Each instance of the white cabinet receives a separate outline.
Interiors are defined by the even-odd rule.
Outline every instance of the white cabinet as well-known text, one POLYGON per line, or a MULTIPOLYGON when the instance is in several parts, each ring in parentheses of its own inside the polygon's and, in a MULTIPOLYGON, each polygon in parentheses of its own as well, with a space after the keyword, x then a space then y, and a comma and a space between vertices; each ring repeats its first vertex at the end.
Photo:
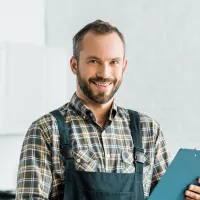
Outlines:
POLYGON ((44 47, 34 45, 10 44, 2 44, 0 47, 0 134, 24 134, 33 120, 35 120, 42 115, 62 105, 67 102, 67 75, 69 64, 66 51, 61 49, 44 47))
POLYGON ((0 130, 3 130, 3 127, 5 123, 5 119, 4 115, 5 111, 5 104, 6 96, 5 98, 6 90, 6 55, 7 49, 5 44, 1 44, 0 47, 0 130))

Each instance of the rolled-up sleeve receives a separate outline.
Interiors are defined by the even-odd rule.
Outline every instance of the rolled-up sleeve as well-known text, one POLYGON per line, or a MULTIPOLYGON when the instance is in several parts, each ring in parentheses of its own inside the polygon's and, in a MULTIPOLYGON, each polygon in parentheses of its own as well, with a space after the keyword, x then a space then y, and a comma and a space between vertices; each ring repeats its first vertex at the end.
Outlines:
POLYGON ((27 199, 48 199, 50 193, 52 182, 51 166, 52 166, 51 159, 52 161, 51 154, 51 147, 44 138, 43 131, 41 127, 37 123, 33 123, 27 132, 22 147, 18 172, 17 181, 16 200, 27 199))
POLYGON ((151 193, 159 181, 166 171, 171 162, 171 158, 168 152, 166 142, 164 138, 163 134, 159 127, 157 131, 157 133, 155 139, 155 154, 154 165, 153 169, 152 182, 150 192, 151 193))

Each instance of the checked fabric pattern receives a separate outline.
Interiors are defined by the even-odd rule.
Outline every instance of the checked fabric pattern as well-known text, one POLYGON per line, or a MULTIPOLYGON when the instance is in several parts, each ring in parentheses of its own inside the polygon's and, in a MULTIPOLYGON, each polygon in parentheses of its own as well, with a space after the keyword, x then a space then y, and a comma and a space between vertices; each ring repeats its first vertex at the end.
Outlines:
MULTIPOLYGON (((111 110, 108 122, 104 128, 101 128, 96 122, 95 116, 89 108, 74 94, 70 102, 59 108, 61 112, 65 117, 70 132, 74 156, 76 170, 93 172, 122 173, 134 173, 135 169, 133 162, 133 143, 129 126, 130 120, 127 110, 118 106, 114 102, 111 110)), ((57 199, 62 198, 64 191, 64 173, 65 169, 60 150, 60 139, 58 131, 58 127, 55 118, 50 114, 46 114, 31 124, 27 132, 22 147, 19 166, 17 184, 16 199, 57 199)), ((144 162, 143 179, 144 193, 147 198, 168 167, 170 162, 170 157, 167 150, 166 143, 159 125, 157 121, 139 112, 140 118, 141 130, 144 152, 144 162)))

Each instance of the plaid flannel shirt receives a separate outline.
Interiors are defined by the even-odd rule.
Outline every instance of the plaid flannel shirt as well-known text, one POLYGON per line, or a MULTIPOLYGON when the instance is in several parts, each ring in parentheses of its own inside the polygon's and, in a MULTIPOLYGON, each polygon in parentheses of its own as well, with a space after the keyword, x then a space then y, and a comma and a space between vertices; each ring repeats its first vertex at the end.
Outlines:
MULTIPOLYGON (((89 108, 85 106, 75 93, 70 102, 59 108, 60 112, 65 116, 66 122, 69 128, 74 156, 76 170, 95 172, 120 173, 134 173, 135 169, 133 162, 133 142, 129 126, 130 120, 127 110, 117 106, 114 102, 111 110, 108 122, 104 128, 101 128, 96 122, 95 116, 89 108)), ((59 199, 63 197, 64 189, 64 174, 65 168, 60 149, 60 138, 57 124, 55 119, 51 114, 47 114, 32 123, 25 137, 22 148, 21 153, 18 173, 17 184, 16 199, 59 199)), ((166 143, 164 139, 158 123, 153 119, 139 112, 140 118, 142 139, 143 143, 144 153, 143 184, 145 197, 149 195, 169 166, 170 158, 166 148, 166 143)))

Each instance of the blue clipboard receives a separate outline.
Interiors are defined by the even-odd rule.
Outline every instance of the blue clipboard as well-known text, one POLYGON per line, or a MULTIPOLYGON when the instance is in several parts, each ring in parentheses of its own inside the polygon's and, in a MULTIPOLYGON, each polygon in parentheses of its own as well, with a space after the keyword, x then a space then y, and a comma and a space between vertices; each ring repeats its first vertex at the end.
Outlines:
POLYGON ((184 149, 180 149, 174 159, 161 179, 158 184, 153 191, 148 200, 184 200, 185 198, 184 192, 188 187, 191 184, 199 185, 197 180, 200 176, 200 150, 184 149))

